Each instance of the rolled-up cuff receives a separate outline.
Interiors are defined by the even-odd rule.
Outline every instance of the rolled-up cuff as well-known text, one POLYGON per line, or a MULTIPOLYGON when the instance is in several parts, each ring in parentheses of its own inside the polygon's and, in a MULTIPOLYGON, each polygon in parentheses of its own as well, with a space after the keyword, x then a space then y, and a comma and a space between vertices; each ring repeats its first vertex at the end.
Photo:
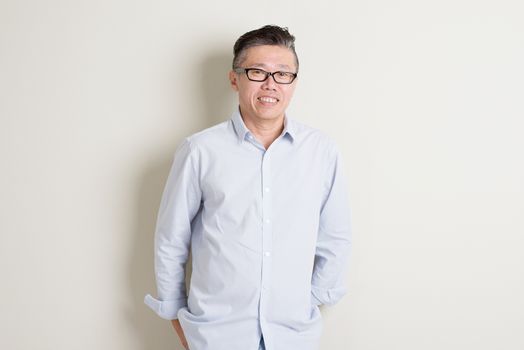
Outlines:
POLYGON ((153 297, 149 294, 147 294, 144 299, 144 303, 148 306, 160 317, 167 320, 173 320, 178 318, 177 314, 179 310, 187 305, 187 298, 172 300, 162 301, 157 299, 153 297))
POLYGON ((345 287, 341 287, 330 289, 325 289, 312 286, 311 292, 312 296, 313 303, 316 303, 316 305, 324 304, 327 305, 333 305, 337 303, 347 293, 347 289, 345 287))
POLYGON ((322 305, 322 302, 317 298, 315 296, 312 292, 311 295, 311 300, 312 304, 317 306, 322 305))

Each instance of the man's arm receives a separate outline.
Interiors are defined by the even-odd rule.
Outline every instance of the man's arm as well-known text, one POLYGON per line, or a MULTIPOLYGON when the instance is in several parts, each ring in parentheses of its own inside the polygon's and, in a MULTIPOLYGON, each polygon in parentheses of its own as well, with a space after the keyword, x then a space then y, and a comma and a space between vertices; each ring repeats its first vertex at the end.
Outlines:
POLYGON ((174 328, 178 336, 183 347, 187 350, 189 350, 188 344, 184 333, 179 320, 177 319, 175 319, 171 321, 174 328))
POLYGON ((334 144, 330 156, 330 165, 328 171, 328 183, 325 198, 321 208, 319 228, 312 280, 312 302, 316 305, 324 304, 332 305, 338 302, 347 292, 344 280, 345 274, 347 270, 351 244, 351 217, 346 180, 343 173, 342 159, 338 150, 334 144))
POLYGON ((154 298, 149 294, 145 296, 144 302, 162 318, 168 320, 174 320, 178 318, 177 313, 183 307, 187 306, 187 295, 185 283, 185 268, 189 255, 191 232, 191 221, 200 208, 201 196, 197 166, 197 151, 192 149, 190 142, 186 137, 176 150, 173 163, 163 193, 157 218, 154 247, 155 261, 155 270, 158 298, 154 298))

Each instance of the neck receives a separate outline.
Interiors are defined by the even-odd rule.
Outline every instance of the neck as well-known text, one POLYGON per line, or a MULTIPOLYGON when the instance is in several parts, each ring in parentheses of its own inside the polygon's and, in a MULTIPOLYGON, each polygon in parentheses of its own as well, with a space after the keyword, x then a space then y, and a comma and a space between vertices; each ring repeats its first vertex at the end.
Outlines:
POLYGON ((276 118, 268 119, 255 118, 242 114, 242 111, 240 111, 243 121, 247 128, 252 132, 256 139, 260 141, 266 148, 281 134, 284 127, 284 114, 276 118))

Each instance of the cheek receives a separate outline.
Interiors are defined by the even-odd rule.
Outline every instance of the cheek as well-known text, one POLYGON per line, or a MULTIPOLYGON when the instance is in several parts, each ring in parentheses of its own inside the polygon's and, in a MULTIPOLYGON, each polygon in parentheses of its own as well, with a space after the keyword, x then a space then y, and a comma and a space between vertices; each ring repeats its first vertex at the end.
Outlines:
POLYGON ((255 100, 255 96, 256 96, 255 92, 251 90, 249 90, 245 92, 245 97, 244 95, 245 100, 249 101, 253 101, 255 100))
POLYGON ((286 91, 284 95, 285 95, 285 98, 286 100, 290 100, 292 97, 294 93, 294 88, 292 89, 288 89, 290 90, 286 91))
POLYGON ((246 104, 250 104, 254 103, 255 98, 255 94, 249 91, 245 91, 245 89, 240 95, 240 100, 244 102, 246 104))

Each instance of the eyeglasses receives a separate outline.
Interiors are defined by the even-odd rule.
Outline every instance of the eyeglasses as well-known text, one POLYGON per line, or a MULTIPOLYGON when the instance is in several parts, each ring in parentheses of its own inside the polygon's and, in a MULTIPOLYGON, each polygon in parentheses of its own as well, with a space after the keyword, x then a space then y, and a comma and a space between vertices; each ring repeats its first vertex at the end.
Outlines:
POLYGON ((270 75, 276 83, 281 84, 290 84, 294 81, 297 76, 297 73, 287 72, 282 71, 272 72, 268 72, 261 69, 255 68, 236 68, 234 71, 238 73, 245 73, 248 79, 252 81, 261 82, 265 81, 270 75))

